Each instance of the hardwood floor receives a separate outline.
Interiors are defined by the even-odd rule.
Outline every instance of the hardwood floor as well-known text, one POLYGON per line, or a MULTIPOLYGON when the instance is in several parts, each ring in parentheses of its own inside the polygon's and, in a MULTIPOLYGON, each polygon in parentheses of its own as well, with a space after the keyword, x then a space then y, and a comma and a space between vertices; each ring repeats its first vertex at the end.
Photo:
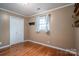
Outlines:
POLYGON ((12 46, 1 51, 0 50, 0 55, 3 56, 73 56, 75 55, 68 52, 62 51, 55 49, 51 48, 41 45, 31 42, 23 42, 25 43, 21 43, 13 45, 12 46))

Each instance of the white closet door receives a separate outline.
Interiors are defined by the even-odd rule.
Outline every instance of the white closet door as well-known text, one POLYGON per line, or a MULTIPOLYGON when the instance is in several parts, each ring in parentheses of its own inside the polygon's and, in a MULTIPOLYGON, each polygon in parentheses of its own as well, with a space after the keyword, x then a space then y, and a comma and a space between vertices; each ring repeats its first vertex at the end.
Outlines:
POLYGON ((23 42, 24 40, 24 20, 21 18, 16 18, 18 19, 17 24, 17 29, 16 34, 18 42, 19 44, 19 42, 23 42))
POLYGON ((24 40, 24 19, 19 17, 11 16, 10 19, 10 45, 11 45, 25 41, 24 40))

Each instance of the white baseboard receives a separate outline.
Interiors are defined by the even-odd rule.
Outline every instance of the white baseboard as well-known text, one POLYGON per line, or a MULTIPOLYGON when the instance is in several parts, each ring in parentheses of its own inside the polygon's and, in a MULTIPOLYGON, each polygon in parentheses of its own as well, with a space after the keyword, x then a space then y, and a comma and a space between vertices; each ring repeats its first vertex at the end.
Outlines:
POLYGON ((29 41, 32 42, 43 45, 49 47, 53 48, 64 51, 72 53, 76 55, 77 53, 74 51, 69 50, 62 48, 55 46, 53 46, 42 43, 31 40, 25 40, 25 42, 29 41))
MULTIPOLYGON (((72 53, 76 55, 77 53, 73 51, 65 49, 58 47, 49 45, 42 43, 31 40, 25 40, 24 42, 30 41, 31 42, 32 42, 42 45, 53 48, 60 50, 65 51, 72 53)), ((9 45, 4 46, 0 47, 0 49, 6 48, 11 46, 9 45)))
MULTIPOLYGON (((12 45, 18 44, 23 42, 18 42, 20 43, 18 43, 7 45, 0 47, 0 49, 3 49, 11 46, 12 45)), ((24 42, 26 41, 22 41, 24 42)))
POLYGON ((0 49, 6 48, 11 46, 9 45, 4 46, 0 47, 0 49))

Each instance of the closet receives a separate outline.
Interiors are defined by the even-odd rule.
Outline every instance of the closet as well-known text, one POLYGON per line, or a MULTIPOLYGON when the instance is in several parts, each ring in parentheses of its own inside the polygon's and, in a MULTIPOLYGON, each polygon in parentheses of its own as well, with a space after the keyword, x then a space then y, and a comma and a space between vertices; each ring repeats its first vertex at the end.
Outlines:
POLYGON ((20 17, 12 16, 10 16, 10 45, 16 44, 17 43, 24 42, 24 19, 20 17))

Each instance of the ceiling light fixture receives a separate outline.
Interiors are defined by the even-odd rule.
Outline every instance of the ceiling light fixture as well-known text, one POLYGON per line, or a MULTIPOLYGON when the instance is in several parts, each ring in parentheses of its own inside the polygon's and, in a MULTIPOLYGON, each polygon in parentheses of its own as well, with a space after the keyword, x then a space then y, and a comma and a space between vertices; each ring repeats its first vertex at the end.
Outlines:
POLYGON ((39 8, 37 8, 37 11, 42 10, 39 8))

